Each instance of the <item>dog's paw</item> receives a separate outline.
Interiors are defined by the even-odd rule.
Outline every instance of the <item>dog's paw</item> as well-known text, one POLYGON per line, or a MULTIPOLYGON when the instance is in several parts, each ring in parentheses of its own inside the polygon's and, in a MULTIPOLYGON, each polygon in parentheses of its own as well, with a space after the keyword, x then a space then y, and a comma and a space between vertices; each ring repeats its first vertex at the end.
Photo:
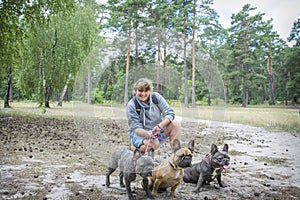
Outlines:
POLYGON ((108 188, 110 185, 110 181, 108 180, 107 179, 105 184, 108 188))
POLYGON ((162 193, 167 191, 167 188, 158 188, 157 193, 162 193))
POLYGON ((229 185, 228 184, 224 184, 224 183, 220 185, 220 187, 225 188, 225 187, 229 187, 229 185))
POLYGON ((227 187, 227 185, 225 184, 220 183, 222 184, 214 184, 214 188, 217 189, 223 188, 227 187))
POLYGON ((198 189, 192 191, 195 193, 199 193, 201 191, 198 189))
POLYGON ((154 195, 152 194, 148 194, 147 197, 151 199, 155 199, 154 195))

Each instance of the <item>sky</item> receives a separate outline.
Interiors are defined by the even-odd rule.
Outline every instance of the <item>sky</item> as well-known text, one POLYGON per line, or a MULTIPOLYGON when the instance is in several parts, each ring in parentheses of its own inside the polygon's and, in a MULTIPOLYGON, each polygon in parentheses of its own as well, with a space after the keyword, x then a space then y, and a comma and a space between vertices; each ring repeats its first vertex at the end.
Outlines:
MULTIPOLYGON (((251 4, 251 6, 257 8, 253 14, 261 13, 265 13, 263 20, 268 20, 272 18, 273 20, 273 29, 278 32, 278 33, 283 40, 287 41, 287 37, 289 36, 292 26, 294 22, 298 18, 300 18, 300 0, 214 0, 214 8, 218 13, 220 17, 219 20, 223 27, 228 28, 230 25, 231 20, 231 16, 233 13, 235 14, 242 10, 243 5, 247 3, 251 4)), ((107 2, 107 0, 95 0, 98 2, 103 3, 107 2)))
POLYGON ((262 13, 266 13, 263 19, 264 21, 268 20, 272 18, 273 20, 273 28, 280 36, 283 40, 287 41, 287 38, 289 35, 294 22, 298 18, 300 18, 300 0, 214 0, 214 8, 220 16, 219 20, 223 27, 228 28, 230 25, 231 20, 231 16, 233 13, 235 14, 241 11, 243 6, 248 3, 253 7, 257 8, 253 14, 262 13))

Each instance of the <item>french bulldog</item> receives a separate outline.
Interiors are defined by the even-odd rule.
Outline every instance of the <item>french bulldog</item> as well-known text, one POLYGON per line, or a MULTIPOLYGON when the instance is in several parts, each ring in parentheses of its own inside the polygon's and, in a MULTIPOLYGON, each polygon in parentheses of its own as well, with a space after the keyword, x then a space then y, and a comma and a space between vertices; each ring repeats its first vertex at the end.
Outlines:
MULTIPOLYGON (((188 148, 181 148, 179 139, 178 141, 176 138, 173 142, 173 154, 171 158, 171 160, 165 160, 159 165, 155 167, 153 172, 153 176, 149 177, 148 176, 149 182, 149 186, 151 190, 152 187, 152 193, 153 195, 157 195, 158 190, 164 191, 165 190, 170 187, 171 187, 171 191, 170 195, 171 197, 175 197, 175 191, 177 187, 180 183, 181 182, 184 175, 184 169, 191 166, 192 160, 192 153, 194 150, 194 140, 191 140, 188 144, 188 148)), ((142 184, 144 188, 146 187, 142 184)))
POLYGON ((136 174, 138 174, 143 178, 142 180, 144 187, 147 196, 152 199, 154 198, 151 192, 148 187, 148 177, 152 175, 152 172, 154 168, 154 151, 155 150, 151 149, 148 154, 143 155, 137 148, 133 152, 126 148, 118 148, 112 153, 106 176, 106 186, 109 187, 110 185, 110 176, 118 167, 120 172, 119 175, 120 187, 126 187, 126 189, 129 200, 133 200, 134 199, 131 188, 131 182, 136 179, 136 174), (125 182, 124 186, 123 178, 125 182))
POLYGON ((225 144, 222 151, 218 151, 217 145, 213 144, 212 143, 210 155, 206 155, 206 156, 201 162, 193 164, 191 167, 185 169, 183 180, 184 182, 189 183, 196 183, 197 185, 196 190, 195 188, 194 192, 199 193, 201 188, 203 184, 208 184, 216 178, 220 187, 224 187, 224 186, 221 182, 221 174, 223 170, 223 169, 227 169, 229 166, 230 158, 228 154, 228 144, 225 144))

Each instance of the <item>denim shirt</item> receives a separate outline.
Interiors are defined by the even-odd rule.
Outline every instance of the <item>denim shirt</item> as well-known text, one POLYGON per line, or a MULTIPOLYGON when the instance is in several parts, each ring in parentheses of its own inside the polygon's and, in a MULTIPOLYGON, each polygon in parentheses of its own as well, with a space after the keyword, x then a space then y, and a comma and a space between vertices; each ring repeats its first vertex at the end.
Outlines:
POLYGON ((128 102, 127 109, 128 129, 130 134, 137 131, 137 129, 141 128, 148 131, 152 130, 153 127, 161 122, 164 118, 168 118, 172 122, 175 117, 174 109, 170 107, 166 101, 159 93, 155 92, 154 92, 158 102, 158 104, 153 103, 150 95, 150 102, 151 103, 147 104, 141 101, 137 98, 138 103, 140 104, 141 108, 140 115, 136 110, 136 108, 133 99, 132 99, 128 102))

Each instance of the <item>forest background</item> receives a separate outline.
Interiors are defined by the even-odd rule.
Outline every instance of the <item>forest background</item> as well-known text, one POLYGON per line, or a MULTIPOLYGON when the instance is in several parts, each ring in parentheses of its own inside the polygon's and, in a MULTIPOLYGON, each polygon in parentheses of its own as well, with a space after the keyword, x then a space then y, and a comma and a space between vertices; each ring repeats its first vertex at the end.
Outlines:
POLYGON ((56 101, 61 107, 63 101, 77 101, 89 104, 109 104, 113 103, 126 104, 132 95, 131 86, 139 77, 146 77, 153 80, 154 90, 160 92, 171 104, 183 103, 184 107, 195 107, 199 105, 240 105, 244 107, 263 104, 289 106, 298 106, 300 90, 300 19, 295 19, 287 41, 294 45, 288 46, 273 28, 273 19, 263 20, 264 13, 257 12, 250 4, 245 4, 238 13, 232 15, 230 28, 225 29, 219 22, 218 13, 212 8, 213 0, 182 0, 170 1, 158 0, 154 1, 142 0, 108 0, 106 4, 99 4, 92 0, 63 0, 59 1, 49 0, 21 0, 17 1, 3 0, 0 4, 0 24, 1 28, 0 39, 1 45, 0 52, 0 98, 3 98, 4 107, 10 107, 11 101, 26 101, 37 102, 39 107, 50 108, 50 102, 56 101))

